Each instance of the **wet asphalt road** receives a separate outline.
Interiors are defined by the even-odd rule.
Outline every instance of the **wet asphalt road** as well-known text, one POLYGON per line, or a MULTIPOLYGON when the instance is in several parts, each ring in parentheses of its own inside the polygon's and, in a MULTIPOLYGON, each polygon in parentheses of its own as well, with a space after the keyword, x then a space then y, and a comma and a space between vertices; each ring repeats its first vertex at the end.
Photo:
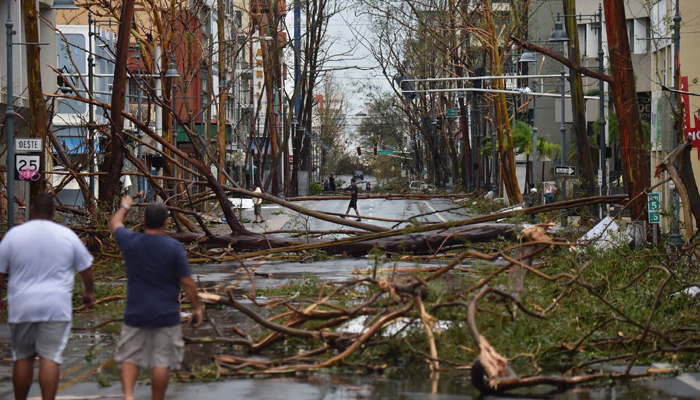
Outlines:
MULTIPOLYGON (((344 399, 433 400, 476 399, 479 395, 470 385, 467 371, 462 375, 443 375, 437 383, 432 383, 426 375, 400 380, 392 380, 381 377, 315 375, 310 377, 255 379, 237 379, 208 383, 171 383, 166 399, 245 399, 256 400, 299 399, 337 400, 344 399)), ((112 335, 86 332, 74 332, 64 355, 65 361, 61 368, 62 372, 60 396, 118 396, 121 388, 116 367, 108 366, 95 374, 90 374, 112 357, 115 343, 112 335)), ((536 398, 559 399, 687 399, 700 398, 700 374, 683 374, 678 376, 653 380, 551 392, 552 387, 541 387, 524 390, 507 396, 490 398, 536 398)), ((255 272, 255 284, 258 289, 270 288, 285 284, 288 280, 313 274, 325 280, 344 280, 358 276, 356 271, 371 268, 375 263, 364 258, 348 258, 306 264, 283 261, 250 261, 245 264, 255 272)), ((442 200, 429 201, 364 199, 360 198, 358 205, 362 215, 400 219, 410 215, 455 207, 450 201, 442 200)), ((201 286, 236 285, 236 294, 249 294, 252 287, 241 267, 235 263, 193 266, 194 278, 201 286)), ((0 324, 0 348, 6 361, 0 363, 0 400, 12 399, 11 368, 7 324, 0 324)), ((252 327, 252 323, 235 311, 225 310, 209 310, 209 316, 222 328, 234 323, 244 329, 252 327)), ((306 206, 320 211, 345 212, 348 200, 306 202, 306 206)), ((106 317, 87 314, 74 318, 74 326, 92 326, 106 317)), ((143 375, 135 394, 136 399, 150 399, 150 388, 147 384, 147 376, 143 375)), ((310 220, 308 229, 338 230, 341 226, 323 221, 310 220)), ((449 212, 426 216, 426 220, 437 222, 465 217, 449 212)), ((185 326, 184 335, 203 337, 212 334, 213 329, 206 324, 196 332, 185 326)), ((284 228, 292 229, 300 222, 293 217, 284 228)), ((39 396, 38 384, 34 384, 29 396, 39 396)), ((379 225, 390 227, 395 223, 372 221, 379 225)), ((413 263, 397 263, 396 267, 410 267, 413 263)), ((390 265, 378 265, 386 269, 390 265)))

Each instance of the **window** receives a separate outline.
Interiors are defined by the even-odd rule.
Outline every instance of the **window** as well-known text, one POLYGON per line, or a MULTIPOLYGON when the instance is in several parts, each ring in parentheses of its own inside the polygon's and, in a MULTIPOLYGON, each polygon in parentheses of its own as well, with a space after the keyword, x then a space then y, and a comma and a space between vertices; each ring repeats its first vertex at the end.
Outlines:
POLYGON ((627 33, 629 42, 630 50, 631 53, 634 54, 635 42, 634 19, 627 19, 626 21, 627 33))
MULTIPOLYGON (((82 89, 81 83, 80 79, 76 76, 78 72, 84 75, 87 71, 87 65, 86 36, 82 34, 65 34, 65 41, 62 35, 56 35, 57 45, 58 67, 71 84, 78 89, 82 89), (75 61, 76 65, 71 61, 71 57, 75 61)), ((63 114, 84 113, 88 111, 85 103, 66 99, 58 107, 57 114, 63 114)), ((85 91, 81 94, 85 95, 85 91)))
POLYGON ((582 57, 583 56, 587 56, 588 55, 587 50, 587 24, 579 24, 578 27, 579 49, 582 57))
POLYGON ((650 19, 645 17, 646 18, 639 18, 634 20, 635 26, 635 32, 636 38, 635 42, 634 53, 639 54, 646 54, 648 50, 649 41, 645 39, 650 37, 650 19))
POLYGON ((661 85, 667 86, 667 69, 666 54, 666 50, 665 48, 658 51, 658 57, 660 60, 660 69, 659 73, 661 81, 661 85))
POLYGON ((600 31, 597 27, 597 23, 590 23, 586 25, 586 40, 587 38, 586 54, 591 57, 597 57, 599 49, 598 48, 600 31))
POLYGON ((133 78, 129 78, 129 84, 128 91, 129 101, 132 102, 137 102, 139 93, 141 91, 142 101, 146 101, 146 93, 143 92, 136 79, 132 77, 133 78))

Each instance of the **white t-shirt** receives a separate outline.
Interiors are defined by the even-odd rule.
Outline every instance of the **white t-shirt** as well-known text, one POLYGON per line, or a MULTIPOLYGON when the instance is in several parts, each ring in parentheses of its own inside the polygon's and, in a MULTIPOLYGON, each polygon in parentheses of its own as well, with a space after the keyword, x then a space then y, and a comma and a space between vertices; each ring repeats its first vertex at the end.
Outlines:
MULTIPOLYGON (((262 199, 257 197, 253 199, 255 205, 260 205, 262 203, 262 199)), ((253 191, 256 193, 262 193, 262 189, 261 191, 260 187, 255 187, 257 188, 253 191)))
POLYGON ((0 273, 9 274, 8 293, 8 323, 55 321, 71 321, 72 313, 72 294, 75 278, 75 270, 80 272, 90 267, 94 259, 76 234, 68 228, 48 220, 32 220, 24 224, 13 228, 6 234, 0 243, 0 273))

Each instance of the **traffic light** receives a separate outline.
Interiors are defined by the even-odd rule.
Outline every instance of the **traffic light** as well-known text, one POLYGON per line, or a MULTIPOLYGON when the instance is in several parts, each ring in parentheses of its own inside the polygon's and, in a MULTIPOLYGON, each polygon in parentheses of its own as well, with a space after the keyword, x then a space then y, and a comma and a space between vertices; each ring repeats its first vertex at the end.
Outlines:
MULTIPOLYGON (((485 72, 485 68, 481 67, 478 67, 474 72, 473 76, 476 77, 480 77, 485 76, 486 70, 485 72)), ((479 79, 477 79, 473 81, 473 87, 478 89, 482 89, 483 87, 483 80, 479 79)))
POLYGON ((415 100, 418 96, 415 90, 415 84, 411 81, 407 81, 408 77, 404 75, 396 75, 394 78, 394 82, 401 88, 404 98, 409 101, 415 100))
POLYGON ((360 156, 362 155, 362 151, 360 146, 357 146, 357 155, 360 156))
POLYGON ((438 131, 442 131, 443 129, 443 116, 441 115, 437 115, 436 118, 436 128, 438 131))
POLYGON ((373 148, 373 153, 376 158, 378 155, 378 149, 377 145, 374 145, 373 148))

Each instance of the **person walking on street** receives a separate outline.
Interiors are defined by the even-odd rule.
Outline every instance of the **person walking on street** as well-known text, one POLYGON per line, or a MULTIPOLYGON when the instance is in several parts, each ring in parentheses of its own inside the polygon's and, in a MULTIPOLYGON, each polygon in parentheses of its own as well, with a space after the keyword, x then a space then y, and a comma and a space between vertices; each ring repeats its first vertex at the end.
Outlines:
POLYGON ((370 185, 369 179, 366 183, 366 193, 369 198, 371 187, 371 183, 370 185))
POLYGON ((152 202, 144 209, 144 233, 134 232, 124 226, 125 217, 133 202, 132 197, 126 196, 121 199, 121 206, 114 214, 110 222, 110 227, 125 261, 127 277, 127 302, 121 334, 114 359, 121 364, 121 376, 124 400, 133 400, 133 390, 138 374, 138 368, 151 368, 152 400, 163 400, 168 385, 170 369, 179 369, 184 356, 184 343, 182 336, 180 310, 180 285, 193 306, 190 322, 195 329, 202 323, 202 311, 185 250, 180 243, 164 234, 168 223, 168 210, 164 204, 152 202))
POLYGON ((85 288, 83 302, 89 309, 95 302, 92 265, 93 257, 75 233, 66 227, 54 222, 54 198, 47 194, 37 194, 32 201, 30 210, 31 220, 8 231, 0 243, 0 282, 4 282, 5 274, 9 275, 7 303, 0 299, 0 312, 8 307, 8 320, 14 364, 13 379, 15 399, 26 399, 32 383, 35 357, 39 357, 39 382, 43 400, 55 399, 60 375, 59 366, 70 334, 73 308, 72 297, 76 269, 80 274, 85 288))
MULTIPOLYGON (((254 209, 255 219, 254 223, 264 223, 265 219, 262 217, 261 208, 262 203, 262 199, 257 197, 253 199, 254 205, 254 209), (260 219, 260 221, 258 221, 258 216, 260 219)), ((262 195, 262 189, 258 186, 256 186, 255 193, 261 193, 262 195)))
POLYGON ((336 188, 335 179, 332 173, 331 172, 329 179, 329 187, 331 192, 335 192, 336 188))
MULTIPOLYGON (((358 189, 358 188, 355 182, 356 182, 354 178, 352 178, 351 181, 351 186, 347 189, 349 190, 351 195, 351 199, 348 207, 345 214, 349 214, 350 208, 354 209, 358 217, 355 221, 361 221, 360 215, 357 207, 358 189)), ((345 216, 341 216, 341 218, 345 218, 345 216)))

